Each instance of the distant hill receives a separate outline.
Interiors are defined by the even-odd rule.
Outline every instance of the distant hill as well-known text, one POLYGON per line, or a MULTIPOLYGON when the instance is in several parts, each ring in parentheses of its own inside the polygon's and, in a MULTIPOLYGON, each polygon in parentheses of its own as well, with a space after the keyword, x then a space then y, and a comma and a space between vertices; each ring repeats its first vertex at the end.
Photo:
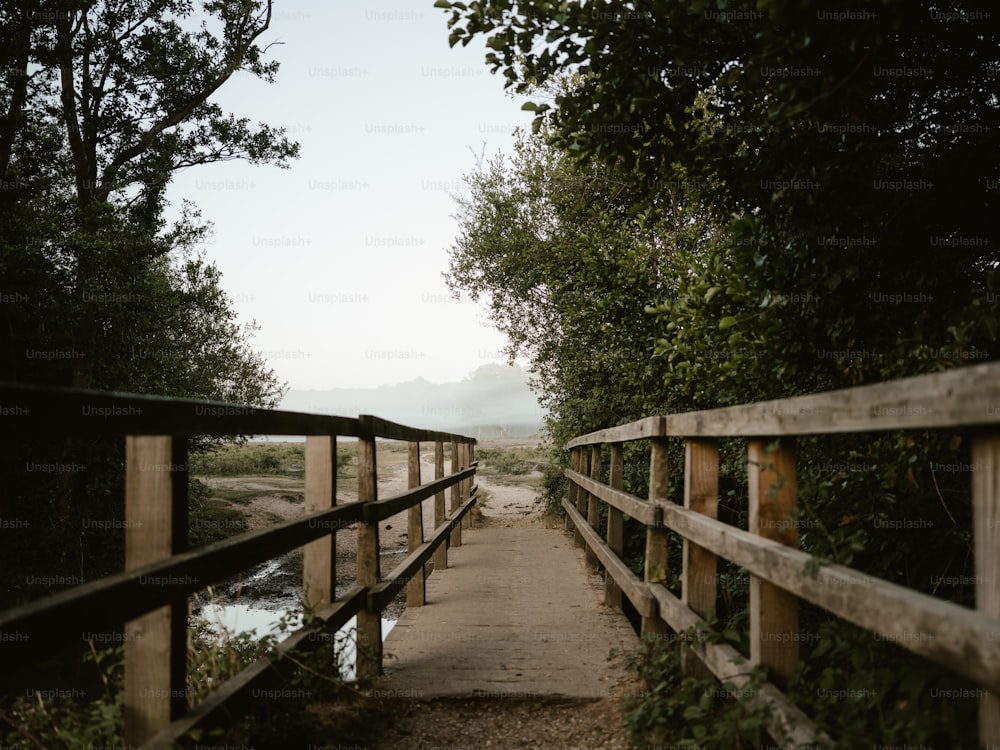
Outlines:
POLYGON ((286 410, 354 417, 362 413, 372 414, 396 422, 411 426, 459 433, 481 438, 524 437, 538 434, 541 430, 544 413, 527 383, 527 373, 518 365, 503 365, 492 363, 480 367, 460 381, 436 384, 421 378, 393 385, 371 388, 316 390, 290 390, 281 403, 280 408, 286 410))

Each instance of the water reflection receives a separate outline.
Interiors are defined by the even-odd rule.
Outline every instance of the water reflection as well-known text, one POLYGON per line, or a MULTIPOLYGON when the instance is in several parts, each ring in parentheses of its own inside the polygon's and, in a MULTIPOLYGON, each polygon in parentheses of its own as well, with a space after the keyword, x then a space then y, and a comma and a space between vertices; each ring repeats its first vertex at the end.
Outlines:
MULTIPOLYGON (((280 641, 301 626, 301 614, 294 610, 284 610, 272 611, 244 604, 223 604, 209 603, 193 616, 205 622, 209 628, 221 636, 227 633, 233 636, 246 631, 258 639, 275 634, 280 641), (278 629, 282 618, 286 619, 287 629, 283 632, 278 629)), ((356 617, 352 617, 335 635, 336 650, 340 655, 340 665, 341 679, 352 682, 356 676, 356 617)), ((381 622, 383 640, 392 629, 397 621, 383 618, 381 622)))

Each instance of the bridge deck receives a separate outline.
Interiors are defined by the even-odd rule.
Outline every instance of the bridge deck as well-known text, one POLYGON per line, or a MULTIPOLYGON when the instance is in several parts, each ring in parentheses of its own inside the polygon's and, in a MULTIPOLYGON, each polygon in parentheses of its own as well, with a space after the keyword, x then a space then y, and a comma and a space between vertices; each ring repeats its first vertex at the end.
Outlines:
POLYGON ((385 641, 385 674, 377 686, 384 694, 419 699, 446 697, 525 698, 539 697, 596 698, 619 696, 627 676, 619 660, 608 662, 609 651, 631 652, 638 639, 621 613, 603 606, 603 581, 585 570, 583 554, 561 529, 547 528, 539 521, 503 526, 494 521, 485 528, 463 530, 463 545, 449 550, 449 569, 435 572, 427 582, 427 605, 407 609, 385 641))

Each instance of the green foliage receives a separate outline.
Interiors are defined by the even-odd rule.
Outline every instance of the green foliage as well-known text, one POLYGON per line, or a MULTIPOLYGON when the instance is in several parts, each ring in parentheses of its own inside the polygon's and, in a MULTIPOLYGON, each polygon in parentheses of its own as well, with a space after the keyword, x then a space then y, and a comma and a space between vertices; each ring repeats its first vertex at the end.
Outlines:
MULTIPOLYGON (((305 443, 234 443, 217 445, 192 457, 189 468, 192 474, 198 476, 242 476, 258 474, 268 474, 302 478, 305 471, 305 443)), ((355 457, 354 445, 346 443, 337 446, 337 476, 344 476, 355 457)))
POLYGON ((742 686, 686 675, 682 666, 687 660, 695 660, 706 644, 737 637, 734 632, 717 633, 706 623, 700 627, 668 638, 644 640, 640 650, 631 657, 629 666, 641 679, 644 689, 626 701, 624 720, 634 747, 640 748, 673 747, 695 750, 725 750, 757 747, 757 735, 766 725, 768 710, 753 701, 765 679, 764 672, 758 668, 742 686))
POLYGON ((901 647, 878 639, 871 634, 843 623, 828 620, 820 624, 803 643, 803 657, 787 690, 798 705, 821 726, 836 727, 835 750, 848 750, 869 744, 874 737, 887 746, 978 748, 976 733, 976 686, 964 680, 945 674, 925 661, 915 658, 901 647))
MULTIPOLYGON (((509 163, 498 159, 469 177, 470 196, 462 206, 462 231, 452 251, 451 283, 474 296, 490 294, 494 321, 510 338, 511 351, 531 356, 536 384, 551 413, 548 430, 556 449, 576 435, 653 414, 713 408, 877 382, 997 359, 999 245, 992 218, 1000 209, 1000 107, 995 90, 1000 30, 987 3, 863 2, 836 13, 816 2, 646 2, 596 9, 590 3, 447 2, 452 45, 485 39, 487 63, 516 90, 533 96, 534 135, 523 136, 509 163)), ((815 557, 807 572, 831 561, 955 602, 973 605, 971 554, 968 430, 797 439, 799 545, 815 557)), ((887 648, 870 649, 845 624, 811 610, 802 629, 816 644, 795 688, 797 697, 845 747, 871 742, 964 744, 965 735, 943 733, 950 719, 964 724, 967 706, 948 708, 928 699, 929 684, 951 684, 941 670, 887 648), (861 686, 879 697, 836 709, 815 694, 821 685, 861 686), (906 681, 922 686, 920 695, 907 693, 906 681)), ((746 449, 743 441, 721 441, 720 518, 742 529, 747 525, 746 449)), ((727 628, 745 628, 747 572, 724 566, 715 610, 727 628)), ((648 732, 669 709, 701 711, 695 691, 674 702, 676 685, 642 706, 633 723, 648 732)), ((566 454, 553 456, 545 483, 550 508, 565 494, 566 454)), ((670 455, 669 499, 681 503, 683 458, 675 446, 670 455)), ((720 715, 708 732, 736 732, 741 718, 720 715)), ((678 551, 672 547, 664 584, 677 590, 678 551)), ((626 469, 626 488, 643 495, 642 469, 626 469)), ((628 460, 644 467, 640 447, 628 460)))
POLYGON ((544 453, 537 448, 523 447, 503 447, 478 448, 476 452, 476 459, 479 463, 478 471, 486 474, 501 475, 524 475, 534 470, 539 465, 544 465, 544 453))

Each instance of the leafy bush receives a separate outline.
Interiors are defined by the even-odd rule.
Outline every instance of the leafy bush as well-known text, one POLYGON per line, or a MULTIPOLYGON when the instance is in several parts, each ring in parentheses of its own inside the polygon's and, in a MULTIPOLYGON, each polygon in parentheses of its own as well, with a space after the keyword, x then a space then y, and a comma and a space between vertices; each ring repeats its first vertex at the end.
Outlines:
POLYGON ((704 644, 740 639, 735 631, 715 632, 703 622, 699 627, 666 639, 645 639, 640 650, 631 657, 629 664, 643 682, 645 690, 626 700, 624 720, 634 746, 640 748, 672 747, 696 750, 740 750, 758 747, 757 737, 766 724, 768 712, 747 699, 755 696, 765 679, 764 671, 758 668, 743 686, 686 675, 681 667, 686 658, 694 658, 704 644))

